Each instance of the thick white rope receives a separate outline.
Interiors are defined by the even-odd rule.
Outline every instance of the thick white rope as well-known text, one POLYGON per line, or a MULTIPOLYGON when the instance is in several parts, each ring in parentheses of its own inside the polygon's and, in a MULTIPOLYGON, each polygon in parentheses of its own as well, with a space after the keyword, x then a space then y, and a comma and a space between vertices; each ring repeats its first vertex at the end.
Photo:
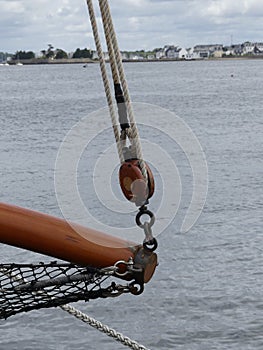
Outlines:
POLYGON ((90 19, 94 37, 96 48, 99 58, 101 73, 105 91, 110 113, 111 120, 118 152, 120 163, 124 162, 124 158, 122 150, 122 146, 120 140, 120 136, 119 132, 118 127, 116 112, 114 108, 112 95, 111 92, 110 85, 107 73, 105 60, 99 36, 95 13, 93 5, 92 0, 86 0, 89 12, 90 19))
POLYGON ((70 305, 63 305, 65 306, 60 306, 61 309, 67 312, 83 322, 87 324, 105 334, 113 338, 117 341, 121 342, 124 345, 134 350, 150 350, 143 346, 120 333, 113 329, 105 325, 91 317, 83 313, 70 305))
POLYGON ((101 11, 101 14, 104 31, 105 35, 106 43, 107 45, 111 68, 113 81, 114 81, 114 84, 116 84, 120 83, 119 75, 118 70, 117 64, 114 51, 110 34, 109 23, 107 19, 106 13, 101 5, 101 3, 99 3, 101 11))
MULTIPOLYGON (((107 47, 108 48, 109 60, 111 68, 112 76, 114 84, 120 84, 119 74, 114 51, 112 43, 111 37, 109 34, 110 32, 108 27, 108 23, 107 19, 105 15, 105 11, 101 10, 101 14, 102 20, 105 36, 107 47)), ((126 147, 126 143, 127 135, 125 129, 121 132, 120 139, 121 148, 122 150, 126 147)))
POLYGON ((123 90, 128 115, 130 120, 131 132, 131 139, 134 144, 135 148, 135 152, 139 160, 140 166, 142 170, 142 173, 147 184, 148 179, 146 166, 143 157, 141 144, 138 130, 136 124, 133 110, 130 97, 127 81, 125 75, 124 69, 116 35, 108 2, 108 0, 98 0, 100 6, 102 17, 106 24, 104 27, 106 40, 110 41, 110 46, 112 45, 115 56, 116 62, 121 83, 123 90))

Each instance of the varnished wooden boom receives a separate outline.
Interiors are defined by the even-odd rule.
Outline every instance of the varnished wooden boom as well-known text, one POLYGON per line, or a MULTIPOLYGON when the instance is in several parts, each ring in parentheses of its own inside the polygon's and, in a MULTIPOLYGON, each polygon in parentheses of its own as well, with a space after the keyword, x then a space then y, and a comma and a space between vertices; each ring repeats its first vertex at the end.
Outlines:
MULTIPOLYGON (((91 266, 100 268, 114 265, 117 261, 122 260, 127 261, 131 258, 136 259, 137 252, 141 250, 141 246, 100 232, 92 229, 86 228, 80 225, 69 223, 65 220, 61 219, 45 214, 0 202, 0 243, 2 243, 29 250, 57 258, 75 263, 80 265, 91 266)), ((151 278, 157 263, 156 254, 151 254, 145 262, 145 268, 148 272, 144 282, 146 282, 151 278)))

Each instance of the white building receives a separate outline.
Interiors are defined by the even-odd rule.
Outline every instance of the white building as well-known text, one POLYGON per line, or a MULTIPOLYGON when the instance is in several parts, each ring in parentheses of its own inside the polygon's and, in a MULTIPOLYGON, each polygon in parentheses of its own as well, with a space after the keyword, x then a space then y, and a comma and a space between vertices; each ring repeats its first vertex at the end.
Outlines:
POLYGON ((263 52, 263 42, 257 42, 259 43, 255 43, 255 45, 259 50, 263 52))
POLYGON ((135 53, 131 53, 130 55, 130 59, 133 60, 144 60, 144 57, 139 55, 135 53))
POLYGON ((176 46, 170 45, 172 46, 165 46, 163 51, 164 57, 171 59, 185 59, 187 54, 187 50, 185 48, 181 48, 176 46))
POLYGON ((243 43, 243 55, 252 54, 254 50, 255 46, 255 44, 247 41, 248 42, 243 43))
POLYGON ((179 49, 178 58, 181 59, 186 59, 188 52, 185 48, 181 48, 179 49))
POLYGON ((165 57, 165 53, 163 49, 156 52, 156 57, 157 59, 161 59, 165 57))
MULTIPOLYGON (((92 54, 92 59, 95 60, 99 59, 99 57, 97 51, 93 51, 92 54)), ((109 56, 108 52, 103 52, 104 58, 105 60, 109 60, 109 56)))

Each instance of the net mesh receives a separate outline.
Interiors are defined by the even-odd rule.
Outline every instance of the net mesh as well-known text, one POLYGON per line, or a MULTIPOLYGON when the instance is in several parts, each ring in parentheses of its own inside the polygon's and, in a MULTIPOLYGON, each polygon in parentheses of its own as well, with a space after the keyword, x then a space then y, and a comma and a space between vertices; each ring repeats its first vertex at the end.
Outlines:
POLYGON ((21 312, 26 312, 35 309, 60 306, 64 304, 81 300, 87 301, 95 298, 105 297, 109 288, 103 288, 103 282, 110 277, 106 270, 100 270, 92 268, 82 267, 69 263, 64 263, 50 262, 52 263, 26 264, 0 264, 0 318, 4 319, 21 312))

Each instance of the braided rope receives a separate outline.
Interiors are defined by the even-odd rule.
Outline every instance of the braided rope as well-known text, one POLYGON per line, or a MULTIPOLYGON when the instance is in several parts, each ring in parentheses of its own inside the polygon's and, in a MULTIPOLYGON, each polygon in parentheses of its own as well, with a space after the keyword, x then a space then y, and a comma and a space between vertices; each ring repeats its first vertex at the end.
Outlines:
MULTIPOLYGON (((99 3, 101 12, 102 20, 104 31, 105 37, 109 55, 109 59, 111 68, 112 76, 114 84, 120 84, 120 80, 119 75, 115 54, 113 47, 113 45, 110 33, 109 22, 106 15, 104 8, 101 3, 99 3)), ((120 143, 122 150, 126 147, 127 134, 128 130, 127 128, 126 130, 122 130, 120 137, 120 143)), ((136 149, 134 153, 135 153, 134 157, 136 157, 136 151, 136 149)), ((127 109, 127 105, 124 101, 126 107, 127 109)))
POLYGON ((115 84, 118 84, 119 82, 119 76, 117 64, 114 51, 111 37, 110 33, 109 22, 107 18, 106 13, 103 6, 102 8, 102 2, 99 2, 101 13, 103 25, 105 36, 106 41, 109 55, 111 68, 113 80, 115 84))
POLYGON ((60 308, 72 315, 78 319, 94 328, 107 335, 122 343, 123 345, 128 347, 134 350, 150 350, 143 346, 120 333, 113 329, 105 325, 93 318, 83 313, 70 305, 62 305, 64 306, 60 306, 60 308))
POLYGON ((99 3, 103 21, 105 23, 104 27, 105 35, 108 44, 110 59, 113 55, 112 65, 114 65, 114 73, 116 69, 115 67, 116 63, 121 83, 123 90, 125 101, 127 107, 127 111, 130 121, 130 127, 131 131, 129 136, 135 148, 135 152, 139 161, 143 176, 147 184, 148 179, 146 166, 143 157, 141 144, 138 130, 136 124, 133 110, 130 97, 127 81, 126 79, 121 56, 115 31, 113 24, 109 5, 107 0, 99 0, 99 3))
POLYGON ((94 37, 96 48, 99 58, 101 73, 107 100, 109 108, 115 139, 116 141, 119 158, 121 163, 124 161, 124 158, 122 150, 122 145, 121 145, 116 114, 115 110, 113 106, 113 101, 111 92, 110 85, 107 73, 105 60, 99 36, 98 30, 95 13, 93 5, 92 0, 86 0, 89 12, 90 19, 94 37))

